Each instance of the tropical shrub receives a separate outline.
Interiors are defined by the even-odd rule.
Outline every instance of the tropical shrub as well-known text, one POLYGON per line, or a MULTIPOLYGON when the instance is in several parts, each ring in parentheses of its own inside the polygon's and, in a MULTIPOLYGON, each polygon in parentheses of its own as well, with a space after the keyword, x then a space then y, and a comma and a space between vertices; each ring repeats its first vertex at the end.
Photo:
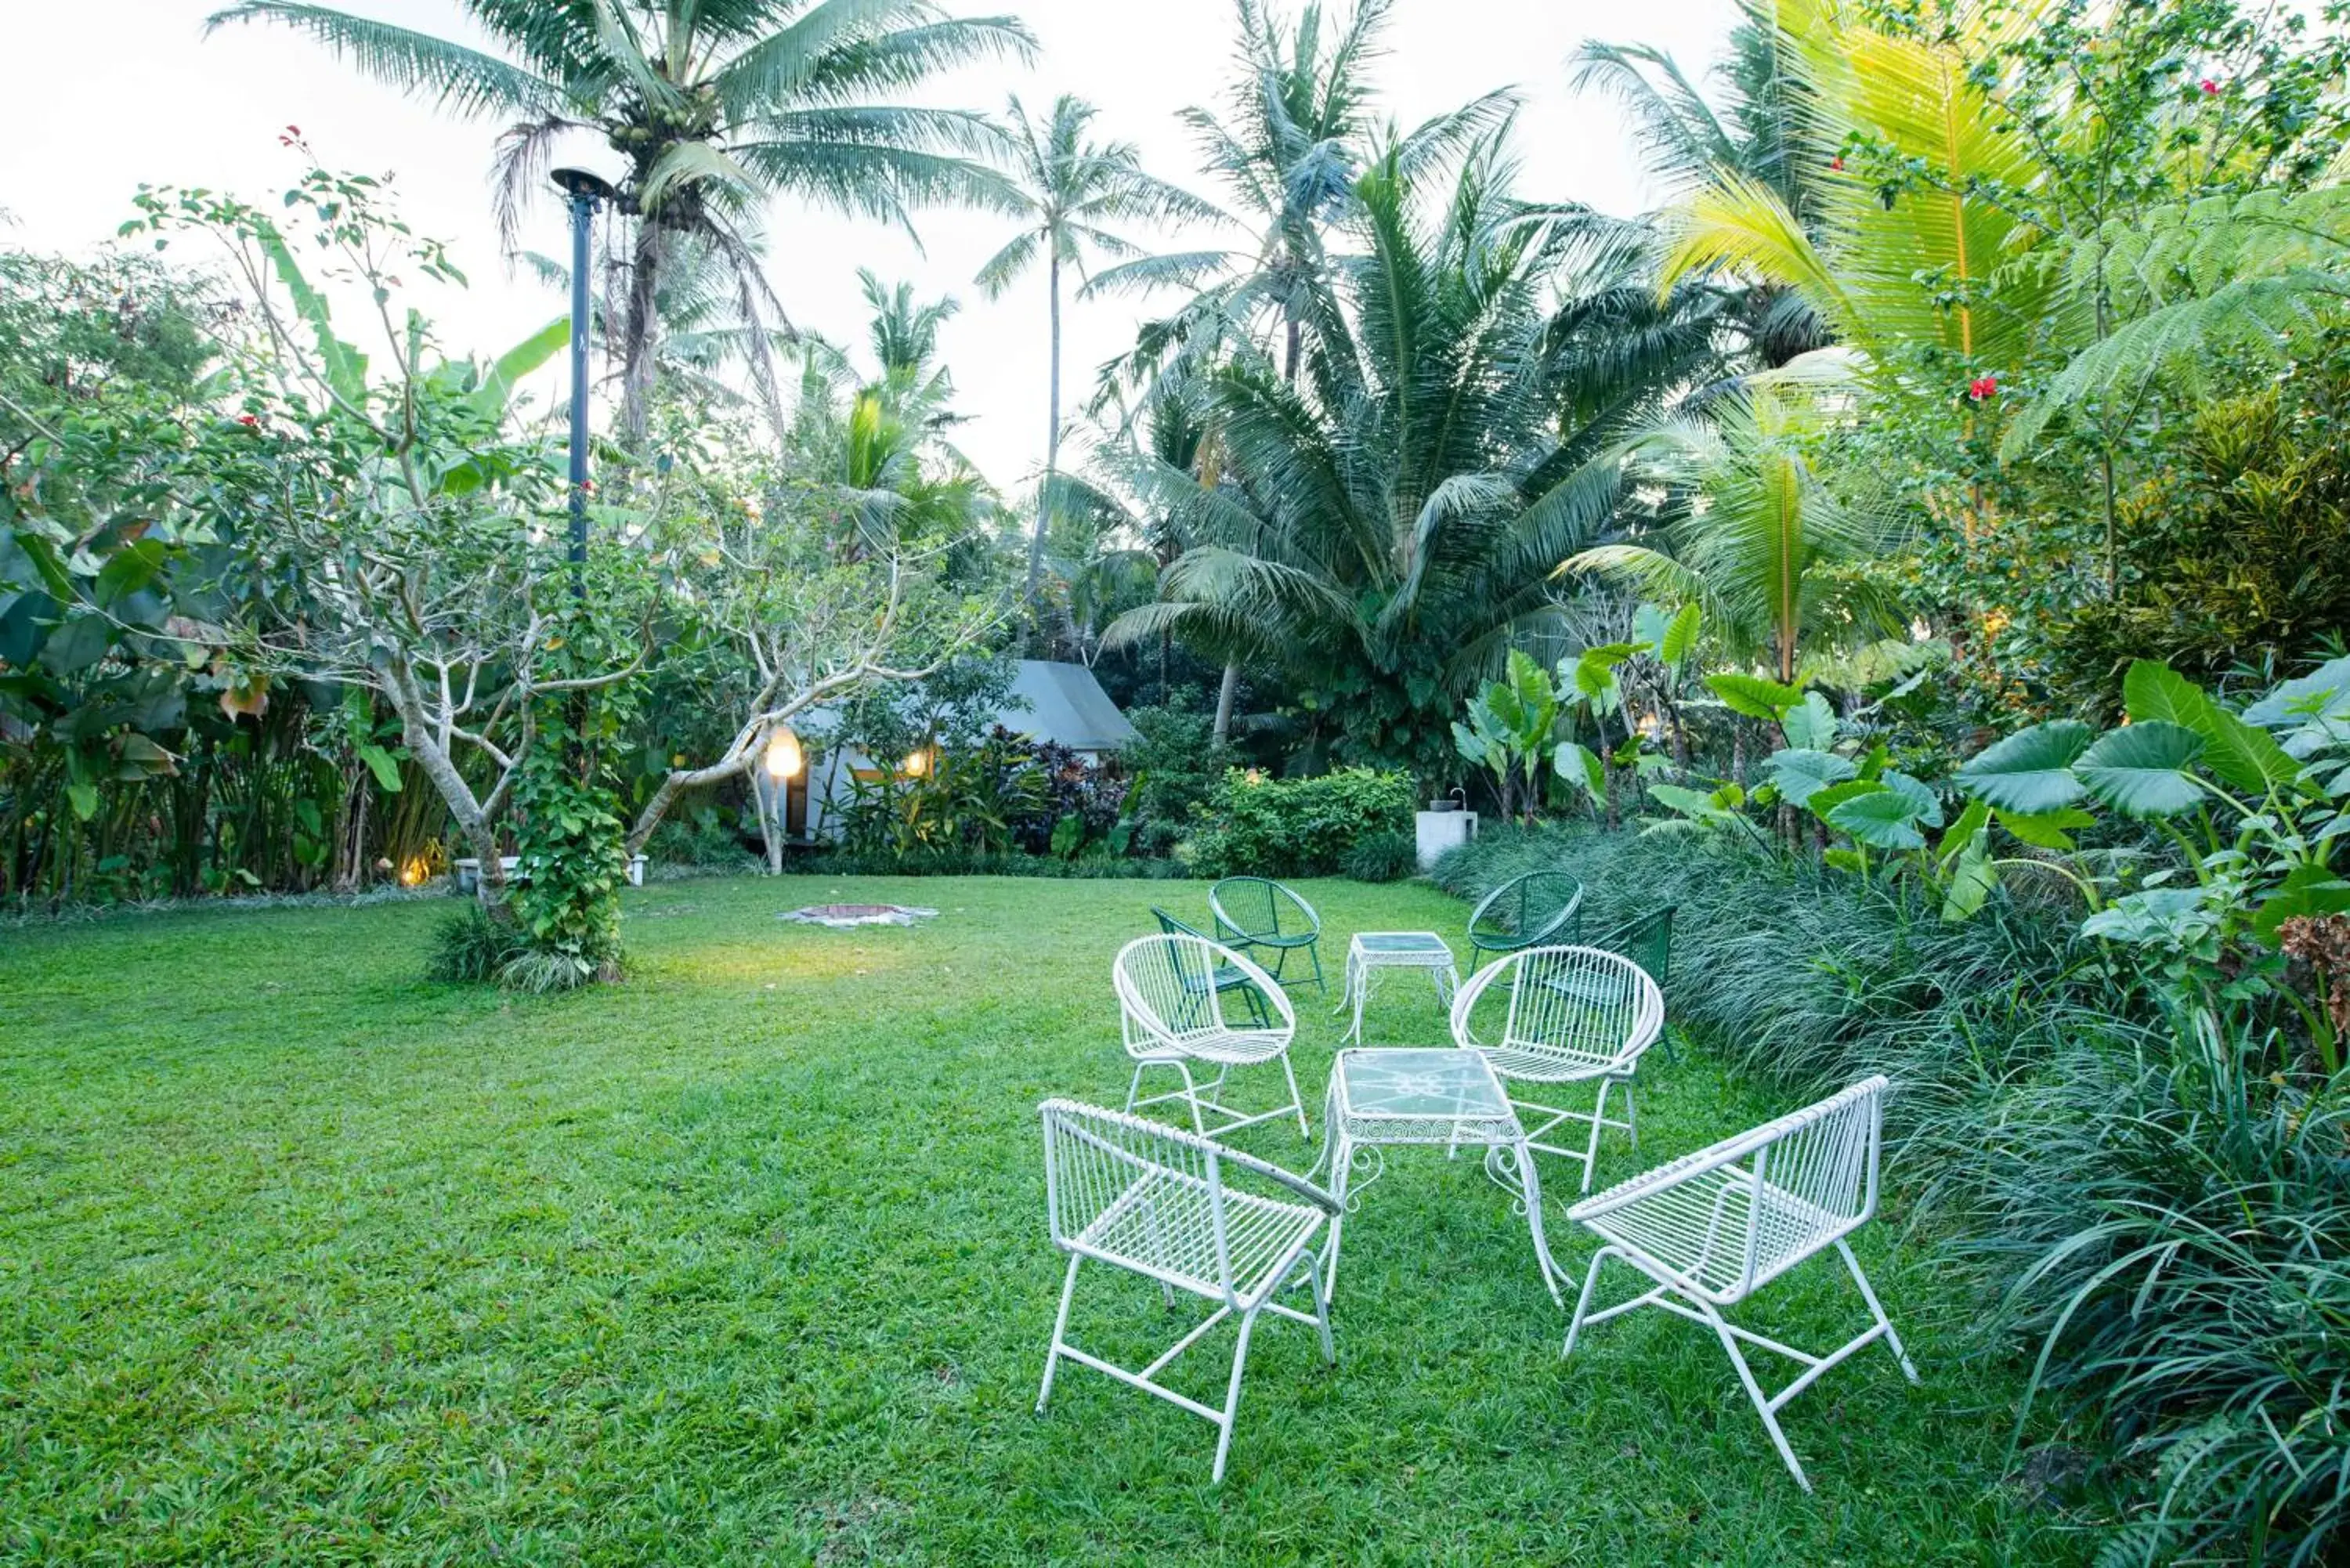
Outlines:
POLYGON ((1213 742, 1210 715, 1187 705, 1139 707, 1127 713, 1140 737, 1118 752, 1118 763, 1131 780, 1125 802, 1126 817, 1134 826, 1129 847, 1137 855, 1161 856, 1170 853, 1183 836, 1191 831, 1195 808, 1205 805, 1227 769, 1229 753, 1213 742))
POLYGON ((1414 791, 1407 775, 1351 767, 1315 777, 1274 780, 1253 771, 1230 770, 1201 813, 1201 826, 1184 847, 1189 861, 1201 875, 1319 876, 1341 870, 1350 851, 1368 834, 1409 828, 1414 791))
POLYGON ((1406 879, 1418 872, 1418 847, 1412 834, 1383 829, 1367 833, 1347 852, 1344 863, 1345 875, 1354 880, 1370 883, 1387 883, 1406 879))

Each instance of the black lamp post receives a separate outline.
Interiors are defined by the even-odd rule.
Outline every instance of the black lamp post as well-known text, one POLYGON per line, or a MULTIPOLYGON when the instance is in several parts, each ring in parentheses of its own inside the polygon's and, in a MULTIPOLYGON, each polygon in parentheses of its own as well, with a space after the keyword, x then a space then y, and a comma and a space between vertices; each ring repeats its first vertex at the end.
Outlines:
POLYGON ((610 183, 589 171, 567 167, 553 171, 552 179, 568 199, 572 241, 570 360, 572 393, 570 409, 569 457, 570 559, 573 569, 575 595, 584 597, 584 573, 587 553, 586 494, 588 479, 588 372, 590 222, 598 203, 616 200, 617 192, 610 183))

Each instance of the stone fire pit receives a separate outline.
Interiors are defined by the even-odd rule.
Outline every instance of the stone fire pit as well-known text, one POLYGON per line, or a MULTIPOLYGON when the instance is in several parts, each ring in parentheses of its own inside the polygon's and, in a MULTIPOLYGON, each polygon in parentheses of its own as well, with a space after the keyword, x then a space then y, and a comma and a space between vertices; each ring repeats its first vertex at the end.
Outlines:
POLYGON ((933 918, 939 913, 935 909, 882 904, 857 904, 838 903, 808 906, 778 915, 779 919, 793 922, 816 924, 837 929, 875 925, 910 926, 919 920, 933 918))

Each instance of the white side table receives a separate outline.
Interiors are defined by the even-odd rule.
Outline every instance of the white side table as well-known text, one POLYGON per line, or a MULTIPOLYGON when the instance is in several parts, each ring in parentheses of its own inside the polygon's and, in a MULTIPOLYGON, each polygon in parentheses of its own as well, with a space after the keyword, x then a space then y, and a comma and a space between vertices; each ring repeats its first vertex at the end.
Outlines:
POLYGON ((1392 1049, 1356 1048, 1340 1050, 1333 1069, 1326 1108, 1326 1151, 1330 1166, 1329 1189, 1340 1206, 1330 1225, 1326 1264, 1326 1300, 1334 1293, 1342 1228, 1347 1212, 1359 1205, 1361 1191, 1380 1175, 1385 1145, 1484 1146, 1486 1175, 1514 1196, 1528 1217, 1537 1265, 1555 1303, 1565 1306, 1544 1236, 1538 1177, 1526 1137, 1499 1079, 1481 1052, 1450 1047, 1392 1049), (1366 1155, 1372 1168, 1361 1184, 1352 1183, 1353 1167, 1366 1155))
POLYGON ((1355 1045, 1362 1044, 1364 1011, 1373 973, 1379 969, 1416 969, 1430 974, 1440 1002, 1448 1005, 1460 982, 1453 953, 1441 938, 1430 931, 1412 932, 1357 932, 1351 938, 1346 962, 1345 980, 1337 1011, 1343 1011, 1351 1000, 1354 1011, 1353 1024, 1345 1038, 1355 1045))

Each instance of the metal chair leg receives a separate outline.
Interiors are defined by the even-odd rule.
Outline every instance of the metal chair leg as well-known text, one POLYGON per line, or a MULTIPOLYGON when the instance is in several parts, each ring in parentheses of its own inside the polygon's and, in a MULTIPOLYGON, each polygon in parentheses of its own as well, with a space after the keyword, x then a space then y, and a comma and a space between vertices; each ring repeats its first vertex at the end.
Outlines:
POLYGON ((1082 1255, 1073 1252, 1070 1257, 1064 1290, 1059 1305, 1043 1381, 1035 1408, 1038 1415, 1045 1413, 1054 1382, 1082 1255))
POLYGON ((1918 1383, 1919 1376, 1898 1334, 1864 1274, 1846 1241, 1838 1240, 1836 1247, 1877 1323, 1882 1327, 1887 1346, 1909 1381, 1918 1383))
POLYGON ((1236 1417, 1246 1356, 1257 1314, 1254 1309, 1243 1316, 1228 1387, 1228 1396, 1220 1428, 1220 1436, 1211 1475, 1211 1484, 1220 1484, 1223 1477, 1236 1417))

